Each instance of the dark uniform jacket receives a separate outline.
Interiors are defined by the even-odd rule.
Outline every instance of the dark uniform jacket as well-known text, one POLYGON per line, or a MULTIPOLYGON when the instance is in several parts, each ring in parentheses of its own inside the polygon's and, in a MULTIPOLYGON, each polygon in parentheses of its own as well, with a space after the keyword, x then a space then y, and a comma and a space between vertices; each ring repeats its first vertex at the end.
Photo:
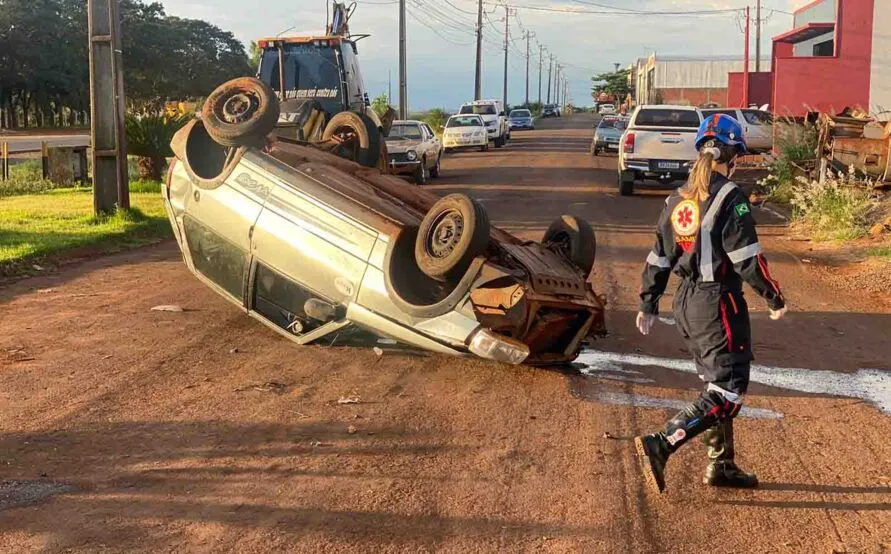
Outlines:
POLYGON ((673 192, 667 199, 658 223, 655 245, 648 256, 643 275, 640 310, 647 314, 658 314, 658 303, 665 289, 672 270, 684 279, 697 283, 720 283, 723 289, 740 290, 743 279, 766 301, 772 310, 781 309, 785 304, 779 285, 770 275, 756 231, 750 204, 742 189, 716 172, 713 176, 708 200, 701 204, 684 198, 679 191, 673 192))

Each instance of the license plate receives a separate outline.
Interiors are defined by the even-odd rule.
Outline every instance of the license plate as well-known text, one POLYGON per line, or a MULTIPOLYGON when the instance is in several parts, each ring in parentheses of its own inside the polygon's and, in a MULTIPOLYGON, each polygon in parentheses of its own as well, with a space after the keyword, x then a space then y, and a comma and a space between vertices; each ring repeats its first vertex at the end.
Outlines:
POLYGON ((609 149, 613 149, 617 150, 618 148, 618 144, 615 144, 611 143, 607 145, 608 150, 609 149))
POLYGON ((664 161, 660 161, 656 164, 658 169, 680 169, 680 162, 664 161))

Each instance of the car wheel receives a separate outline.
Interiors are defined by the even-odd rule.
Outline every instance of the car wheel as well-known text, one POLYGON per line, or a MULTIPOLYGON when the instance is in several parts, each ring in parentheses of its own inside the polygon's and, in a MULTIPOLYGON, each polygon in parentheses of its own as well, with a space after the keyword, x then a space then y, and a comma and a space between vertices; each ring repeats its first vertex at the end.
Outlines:
POLYGON ((489 146, 488 141, 486 144, 480 147, 480 152, 488 152, 489 148, 489 146))
POLYGON ((599 150, 596 146, 592 151, 592 155, 596 157, 599 153, 599 150))
POLYGON ((434 178, 439 178, 441 170, 441 156, 437 156, 436 162, 434 166, 430 171, 430 176, 434 178))
POLYGON ((594 232, 590 224, 583 219, 569 215, 565 215, 551 223, 547 230, 542 241, 543 246, 562 255, 585 273, 589 273, 593 266, 596 254, 596 242, 594 232))
POLYGON ((414 180, 417 185, 423 185, 427 184, 428 170, 426 164, 426 159, 422 158, 415 171, 414 176, 414 180))
POLYGON ((228 81, 215 89, 206 100, 201 111, 202 122, 209 136, 220 145, 228 147, 251 146, 262 146, 266 137, 274 128, 278 121, 280 113, 280 104, 273 90, 257 78, 244 77, 228 81))
POLYGON ((354 161, 366 167, 376 167, 380 156, 383 141, 375 123, 370 117, 362 113, 348 111, 335 114, 326 126, 322 138, 325 143, 333 143, 334 147, 333 152, 340 156, 354 161))
POLYGON ((494 142, 495 148, 500 148, 504 146, 504 138, 499 136, 494 139, 494 142))
POLYGON ((423 273, 434 279, 445 282, 461 278, 470 265, 474 258, 485 253, 489 243, 490 225, 486 210, 480 203, 463 194, 452 194, 442 198, 434 204, 425 216, 419 228, 415 246, 415 256, 417 264, 423 273))
POLYGON ((634 173, 631 171, 620 171, 618 175, 618 183, 620 195, 625 196, 633 195, 634 187, 634 173))

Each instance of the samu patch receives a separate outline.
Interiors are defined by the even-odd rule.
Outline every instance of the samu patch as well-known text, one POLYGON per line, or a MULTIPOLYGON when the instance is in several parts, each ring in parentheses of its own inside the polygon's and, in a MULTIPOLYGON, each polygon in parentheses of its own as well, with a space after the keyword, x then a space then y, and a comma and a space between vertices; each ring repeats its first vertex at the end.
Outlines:
POLYGON ((740 203, 735 206, 735 210, 738 217, 742 217, 750 213, 750 209, 747 203, 740 203))

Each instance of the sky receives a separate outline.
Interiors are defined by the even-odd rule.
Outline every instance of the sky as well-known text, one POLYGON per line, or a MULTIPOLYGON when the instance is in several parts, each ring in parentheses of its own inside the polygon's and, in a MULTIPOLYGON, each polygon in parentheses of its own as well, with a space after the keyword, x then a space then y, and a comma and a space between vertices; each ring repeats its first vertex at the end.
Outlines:
MULTIPOLYGON (((639 15, 627 11, 694 11, 744 8, 756 0, 507 0, 514 9, 509 18, 511 43, 508 53, 508 102, 512 104, 525 102, 526 30, 536 35, 531 41, 530 100, 538 100, 539 45, 543 45, 565 68, 570 86, 570 98, 576 105, 590 105, 591 76, 614 69, 615 62, 623 67, 656 51, 657 55, 743 55, 742 19, 737 12, 691 15, 639 15), (583 10, 601 13, 577 13, 583 10)), ((407 0, 407 68, 408 104, 411 112, 438 107, 452 110, 473 97, 475 53, 476 0, 407 0)), ((236 0, 161 0, 168 14, 182 17, 203 19, 229 31, 246 44, 258 38, 283 34, 322 34, 326 19, 326 0, 265 0, 257 4, 236 0)), ((393 95, 398 98, 398 4, 396 0, 360 0, 350 23, 351 33, 372 35, 358 43, 363 76, 371 97, 387 91, 391 77, 393 95)), ((484 0, 483 98, 501 98, 503 93, 503 39, 505 23, 504 0, 484 0)), ((770 38, 792 28, 792 15, 786 14, 809 0, 762 0, 762 56, 770 56, 770 38)), ((548 61, 545 53, 542 93, 546 100, 548 61)), ((754 58, 754 30, 751 49, 754 58)))

